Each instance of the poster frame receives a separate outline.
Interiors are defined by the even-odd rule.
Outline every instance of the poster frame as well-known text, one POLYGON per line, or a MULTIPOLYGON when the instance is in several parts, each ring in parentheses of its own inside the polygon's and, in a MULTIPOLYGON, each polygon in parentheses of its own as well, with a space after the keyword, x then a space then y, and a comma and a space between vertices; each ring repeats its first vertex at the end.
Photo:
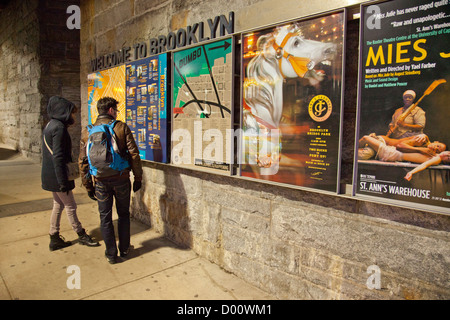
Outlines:
POLYGON ((347 24, 349 11, 348 7, 340 8, 285 20, 240 31, 240 44, 241 42, 240 59, 241 64, 240 73, 240 103, 239 130, 243 125, 243 87, 245 71, 243 64, 243 43, 244 35, 253 32, 262 31, 266 29, 284 25, 295 22, 301 22, 328 16, 335 14, 343 14, 343 32, 341 80, 339 118, 339 133, 336 159, 337 163, 335 191, 331 191, 310 187, 274 181, 253 177, 243 176, 242 173, 243 156, 242 137, 237 141, 237 153, 238 169, 236 175, 241 179, 293 189, 315 192, 324 194, 337 195, 345 193, 345 186, 341 186, 342 155, 343 135, 344 103, 345 81, 345 69, 347 42, 347 24))
POLYGON ((361 120, 361 115, 363 76, 363 63, 364 19, 364 9, 372 5, 394 2, 396 0, 374 0, 359 4, 360 5, 359 48, 358 75, 357 86, 357 103, 356 108, 355 131, 354 152, 352 180, 352 187, 351 196, 356 199, 381 204, 417 210, 427 211, 433 213, 449 215, 450 213, 448 208, 440 206, 396 199, 391 199, 384 197, 373 196, 361 193, 358 192, 358 175, 359 171, 358 164, 358 143, 360 138, 361 120))
MULTIPOLYGON (((165 98, 166 124, 166 144, 165 148, 166 156, 166 162, 145 159, 141 158, 141 161, 147 161, 145 162, 155 163, 166 164, 170 163, 170 127, 171 114, 170 113, 169 107, 171 103, 171 82, 169 82, 169 79, 171 71, 171 56, 170 52, 165 52, 157 54, 151 55, 144 58, 138 59, 128 62, 124 63, 125 67, 125 99, 127 99, 128 92, 126 86, 126 79, 127 65, 134 64, 141 62, 145 60, 150 60, 160 56, 165 55, 166 61, 166 78, 165 85, 166 83, 165 98)), ((126 121, 126 117, 127 105, 125 100, 125 123, 126 121)), ((158 84, 160 80, 160 75, 158 71, 158 84)), ((158 97, 160 94, 159 89, 158 91, 158 97)))
MULTIPOLYGON (((174 50, 170 51, 170 82, 171 86, 170 91, 170 138, 170 143, 169 158, 167 164, 176 167, 209 173, 229 176, 233 175, 234 160, 235 156, 233 134, 230 138, 230 146, 228 150, 230 161, 228 165, 228 169, 224 170, 204 167, 193 164, 177 164, 173 163, 172 152, 174 145, 172 139, 172 135, 174 128, 174 123, 173 119, 174 115, 173 110, 175 84, 174 83, 174 75, 176 71, 174 54, 184 51, 214 43, 229 40, 231 43, 231 55, 232 59, 231 70, 232 74, 231 81, 231 94, 230 107, 231 111, 230 116, 230 121, 227 128, 232 133, 234 129, 233 122, 235 113, 234 109, 235 109, 234 97, 235 91, 234 86, 236 81, 235 78, 235 61, 236 55, 235 51, 236 46, 235 35, 233 34, 198 43, 197 43, 174 50)), ((226 149, 226 143, 224 147, 226 149)))

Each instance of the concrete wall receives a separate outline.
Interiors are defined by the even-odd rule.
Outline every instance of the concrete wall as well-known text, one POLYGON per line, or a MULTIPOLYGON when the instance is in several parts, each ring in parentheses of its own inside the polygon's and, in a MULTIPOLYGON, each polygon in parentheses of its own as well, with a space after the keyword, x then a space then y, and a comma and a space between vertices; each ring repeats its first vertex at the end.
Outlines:
MULTIPOLYGON (((66 12, 67 7, 78 2, 63 0, 55 1, 32 0, 28 1, 10 1, 0 13, 0 58, 2 62, 0 72, 0 137, 0 141, 22 152, 24 156, 36 161, 40 161, 41 153, 41 142, 42 130, 47 121, 46 112, 46 106, 49 98, 54 95, 60 95, 70 100, 80 107, 79 76, 80 63, 79 52, 79 30, 69 30, 66 26, 66 21, 69 16, 66 12)), ((69 129, 77 147, 80 135, 80 117, 78 117, 78 124, 69 129)))
MULTIPOLYGON (((449 216, 359 200, 346 195, 333 195, 278 186, 249 180, 146 162, 144 166, 144 183, 142 191, 132 197, 132 215, 178 243, 190 248, 224 268, 282 299, 450 299, 449 267, 450 251, 449 241, 450 221, 449 216), (381 271, 381 290, 369 290, 365 284, 369 276, 367 267, 377 265, 381 271)), ((348 6, 355 10, 354 6, 362 1, 312 1, 286 0, 282 2, 270 0, 187 1, 179 0, 154 1, 134 0, 82 1, 81 52, 81 79, 82 123, 87 124, 87 78, 91 59, 178 29, 231 11, 235 11, 235 33, 241 31, 298 17, 348 6)), ((344 117, 343 184, 351 183, 355 118, 358 39, 358 20, 349 21, 344 117)))

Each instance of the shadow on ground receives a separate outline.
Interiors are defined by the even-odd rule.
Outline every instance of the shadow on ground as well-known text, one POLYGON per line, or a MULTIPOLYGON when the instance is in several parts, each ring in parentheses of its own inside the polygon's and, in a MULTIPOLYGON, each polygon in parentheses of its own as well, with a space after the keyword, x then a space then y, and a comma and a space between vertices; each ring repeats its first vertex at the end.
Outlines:
POLYGON ((21 157, 21 155, 18 151, 11 149, 4 148, 0 147, 0 160, 11 160, 18 157, 21 157))

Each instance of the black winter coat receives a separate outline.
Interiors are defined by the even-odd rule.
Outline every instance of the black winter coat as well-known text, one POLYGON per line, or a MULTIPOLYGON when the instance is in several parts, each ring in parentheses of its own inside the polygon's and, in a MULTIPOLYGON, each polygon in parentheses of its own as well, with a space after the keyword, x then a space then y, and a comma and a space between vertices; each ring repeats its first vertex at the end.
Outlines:
POLYGON ((66 164, 72 161, 72 149, 71 138, 68 132, 67 127, 71 120, 71 113, 75 106, 73 103, 63 98, 54 96, 50 98, 47 108, 48 115, 51 119, 43 131, 42 146, 42 169, 41 173, 42 187, 45 190, 55 192, 61 192, 61 187, 68 191, 74 189, 75 185, 74 181, 69 181, 68 177, 66 164), (44 137, 53 154, 50 153, 44 141, 44 137))

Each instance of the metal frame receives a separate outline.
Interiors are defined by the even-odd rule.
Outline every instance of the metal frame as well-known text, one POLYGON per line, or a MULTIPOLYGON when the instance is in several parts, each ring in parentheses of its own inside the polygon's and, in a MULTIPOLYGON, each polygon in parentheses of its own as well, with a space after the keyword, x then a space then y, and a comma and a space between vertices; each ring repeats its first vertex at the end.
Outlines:
POLYGON ((358 144, 360 136, 361 108, 362 100, 361 96, 363 83, 363 52, 362 47, 364 39, 364 9, 371 5, 391 2, 395 0, 376 0, 369 2, 360 4, 360 8, 361 20, 359 34, 359 52, 358 73, 357 106, 355 129, 354 162, 353 175, 352 196, 356 199, 362 200, 394 206, 410 208, 416 210, 421 210, 446 215, 450 214, 449 208, 415 202, 411 202, 404 200, 391 199, 383 197, 372 196, 360 193, 358 193, 358 184, 357 186, 358 178, 358 144))
MULTIPOLYGON (((242 44, 244 35, 253 32, 262 31, 266 29, 284 25, 289 23, 306 21, 339 13, 343 13, 344 18, 343 43, 342 62, 341 79, 340 106, 339 110, 340 114, 339 125, 338 150, 337 155, 336 190, 333 192, 325 190, 290 184, 255 178, 242 176, 242 161, 239 161, 239 172, 237 173, 241 179, 242 178, 262 183, 271 184, 279 186, 302 190, 307 190, 320 193, 337 195, 341 193, 340 187, 341 169, 342 136, 344 98, 345 82, 345 60, 347 23, 348 9, 346 8, 342 8, 340 9, 332 10, 302 17, 291 19, 276 23, 246 30, 240 32, 241 45, 242 44)), ((240 57, 241 63, 240 90, 240 128, 242 128, 243 123, 243 107, 242 103, 243 99, 243 82, 244 78, 243 57, 243 47, 241 47, 241 53, 240 57)), ((242 158, 242 139, 239 140, 238 156, 242 158)))
MULTIPOLYGON (((170 134, 169 130, 170 114, 168 107, 170 103, 169 95, 168 92, 170 92, 170 84, 167 80, 167 78, 170 72, 170 56, 168 52, 163 52, 165 53, 161 53, 154 55, 148 56, 148 57, 131 61, 124 64, 125 66, 125 114, 127 109, 127 104, 126 97, 127 99, 126 82, 126 71, 127 65, 129 65, 137 62, 146 60, 146 59, 150 60, 163 55, 166 55, 167 68, 166 72, 166 98, 165 100, 166 118, 167 125, 166 130, 166 140, 167 138, 166 152, 167 162, 160 162, 152 160, 145 159, 141 159, 141 161, 146 161, 152 163, 161 163, 166 164, 170 162, 170 152, 169 148, 170 142, 170 134)), ((160 80, 160 74, 158 78, 158 84, 160 80)), ((158 97, 160 93, 158 86, 158 97)), ((125 116, 126 118, 126 113, 125 116)))
MULTIPOLYGON (((173 129, 173 119, 174 115, 172 111, 174 100, 174 75, 176 70, 174 55, 178 52, 180 52, 198 47, 202 47, 209 44, 230 40, 232 49, 231 52, 232 56, 231 71, 232 75, 231 82, 231 100, 230 109, 231 107, 229 129, 233 130, 234 128, 233 122, 234 114, 234 85, 235 81, 234 77, 235 57, 235 43, 234 34, 226 36, 188 46, 171 51, 171 108, 170 106, 171 120, 170 131, 172 135, 173 129)), ((180 165, 174 164, 172 160, 172 153, 168 162, 168 163, 174 166, 210 173, 223 174, 226 172, 231 177, 233 170, 234 148, 233 140, 231 140, 231 144, 229 152, 230 156, 230 162, 228 165, 228 170, 223 170, 193 165, 186 165, 182 164, 180 165)), ((173 144, 171 139, 170 144, 170 152, 173 148, 173 144)), ((225 140, 227 131, 225 133, 225 140)), ((224 148, 226 148, 225 144, 224 148)))

